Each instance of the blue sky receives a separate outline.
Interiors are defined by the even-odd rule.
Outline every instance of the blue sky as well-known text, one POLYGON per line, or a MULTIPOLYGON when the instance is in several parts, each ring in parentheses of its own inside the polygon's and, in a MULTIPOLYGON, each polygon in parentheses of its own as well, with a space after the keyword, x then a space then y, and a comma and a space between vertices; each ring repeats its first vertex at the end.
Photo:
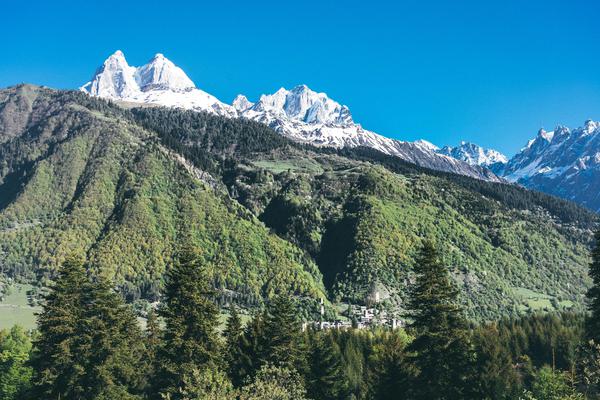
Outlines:
POLYGON ((600 119, 600 24, 596 21, 600 11, 599 1, 456 1, 275 1, 100 1, 72 2, 58 1, 5 1, 0 4, 3 18, 0 24, 0 88, 25 81, 57 88, 75 88, 86 82, 100 63, 116 49, 122 49, 131 65, 141 65, 159 51, 183 68, 198 86, 228 103, 240 92, 254 100, 261 94, 303 83, 349 106, 355 119, 366 128, 391 137, 407 140, 424 138, 440 145, 466 140, 514 154, 542 126, 551 130, 557 123, 578 127, 586 118, 600 119))

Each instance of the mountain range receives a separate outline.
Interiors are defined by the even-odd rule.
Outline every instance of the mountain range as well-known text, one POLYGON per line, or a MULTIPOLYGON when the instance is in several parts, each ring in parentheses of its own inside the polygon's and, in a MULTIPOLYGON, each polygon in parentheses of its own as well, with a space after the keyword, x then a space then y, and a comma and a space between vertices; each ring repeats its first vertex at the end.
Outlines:
POLYGON ((262 96, 254 103, 242 95, 238 95, 231 105, 222 102, 215 97, 197 88, 182 70, 161 54, 155 55, 147 64, 140 67, 129 66, 122 51, 117 51, 106 60, 89 82, 82 86, 81 90, 94 96, 131 103, 152 104, 214 113, 221 116, 244 118, 264 123, 279 133, 296 141, 319 146, 342 147, 367 146, 421 166, 492 181, 500 181, 498 177, 489 170, 437 152, 422 142, 408 142, 392 139, 365 129, 354 121, 349 108, 331 99, 324 93, 315 92, 302 84, 289 90, 282 88, 272 94, 262 96))
POLYGON ((560 126, 550 133, 543 130, 518 153, 510 159, 498 151, 463 141, 457 147, 445 146, 441 148, 424 140, 410 142, 393 139, 365 129, 354 121, 348 107, 333 100, 324 93, 315 92, 305 85, 299 85, 291 89, 282 88, 271 94, 262 95, 255 103, 243 95, 238 95, 230 105, 199 89, 180 68, 161 54, 157 54, 146 64, 140 67, 129 66, 122 51, 117 51, 106 60, 89 82, 82 86, 81 90, 91 95, 126 103, 156 105, 208 112, 231 118, 244 118, 265 124, 284 136, 298 142, 327 147, 369 147, 420 166, 491 181, 508 181, 575 201, 594 210, 600 210, 600 175, 597 170, 600 159, 600 142, 596 137, 600 130, 598 123, 587 121, 583 127, 573 130, 560 126))
POLYGON ((588 119, 581 127, 573 129, 563 126, 557 126, 553 131, 539 130, 537 136, 529 141, 516 155, 509 159, 494 150, 486 149, 474 144, 464 142, 453 148, 447 146, 437 151, 465 161, 473 165, 485 166, 502 178, 529 188, 552 194, 576 202, 596 211, 600 211, 600 123, 588 119))
MULTIPOLYGON (((169 107, 131 107, 130 103, 109 101, 76 91, 58 91, 25 84, 0 91, 0 279, 32 283, 43 289, 55 275, 57 266, 71 253, 85 254, 92 268, 112 281, 130 301, 156 301, 162 291, 164 274, 181 244, 191 243, 201 251, 202 262, 218 290, 251 306, 280 293, 290 293, 307 302, 306 310, 315 310, 317 300, 363 302, 376 286, 385 294, 386 308, 404 310, 418 252, 424 238, 435 240, 456 282, 469 318, 486 320, 538 310, 583 309, 584 294, 591 283, 587 275, 588 255, 596 215, 570 202, 513 185, 424 168, 368 147, 333 148, 294 142, 264 124, 247 119, 169 107)), ((134 88, 143 90, 139 80, 134 88)))
POLYGON ((365 301, 375 286, 385 293, 386 307, 403 311, 422 239, 434 239, 458 286, 469 316, 478 321, 539 310, 583 309, 584 294, 590 283, 586 267, 598 215, 569 201, 511 184, 509 180, 534 184, 540 169, 526 169, 533 163, 559 172, 561 156, 566 168, 560 176, 593 176, 598 125, 590 121, 578 130, 558 129, 551 133, 543 131, 513 160, 465 141, 456 147, 439 148, 427 141, 401 142, 362 129, 352 118, 348 108, 303 85, 260 97, 255 103, 240 95, 229 105, 195 87, 184 72, 160 54, 142 67, 129 67, 121 51, 112 55, 80 91, 61 91, 25 85, 0 90, 0 277, 45 286, 67 254, 83 253, 98 272, 112 280, 130 301, 156 301, 163 287, 163 277, 180 245, 190 242, 198 247, 216 288, 251 305, 281 293, 291 293, 311 303, 325 297, 330 303, 365 301), (554 154, 557 163, 545 162, 554 154))
POLYGON ((519 183, 529 188, 546 192, 574 201, 596 211, 600 211, 600 123, 588 120, 583 126, 575 129, 559 126, 549 132, 541 129, 536 137, 528 142, 526 146, 507 163, 503 165, 497 165, 492 169, 510 181, 519 183))

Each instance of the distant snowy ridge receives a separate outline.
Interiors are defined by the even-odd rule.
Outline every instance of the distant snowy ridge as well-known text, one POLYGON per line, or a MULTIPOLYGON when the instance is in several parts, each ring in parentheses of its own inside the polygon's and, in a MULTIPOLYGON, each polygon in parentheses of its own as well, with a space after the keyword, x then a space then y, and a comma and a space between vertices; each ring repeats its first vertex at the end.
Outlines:
POLYGON ((494 173, 478 165, 473 165, 445 154, 438 154, 438 148, 427 141, 406 142, 392 139, 362 128, 360 124, 355 123, 348 107, 331 99, 324 93, 315 92, 302 84, 289 90, 282 88, 272 94, 262 96, 254 103, 242 95, 238 95, 231 105, 222 102, 215 97, 197 88, 182 70, 159 53, 145 65, 138 67, 129 66, 122 52, 117 51, 107 59, 97 71, 92 80, 81 87, 82 91, 94 96, 129 102, 160 105, 209 112, 228 117, 240 117, 264 123, 290 139, 319 146, 344 147, 367 146, 424 167, 470 176, 480 179, 496 181, 501 180, 494 173))
POLYGON ((564 126, 558 126, 552 131, 539 130, 538 135, 533 139, 502 168, 496 171, 503 176, 508 180, 519 183, 527 187, 549 193, 578 202, 596 211, 600 211, 600 123, 588 119, 583 126, 572 130, 564 126))
POLYGON ((498 163, 505 164, 508 162, 508 158, 498 151, 491 149, 487 149, 472 143, 462 141, 459 146, 454 147, 446 146, 436 151, 440 154, 447 155, 466 162, 471 165, 476 165, 488 167, 498 163))

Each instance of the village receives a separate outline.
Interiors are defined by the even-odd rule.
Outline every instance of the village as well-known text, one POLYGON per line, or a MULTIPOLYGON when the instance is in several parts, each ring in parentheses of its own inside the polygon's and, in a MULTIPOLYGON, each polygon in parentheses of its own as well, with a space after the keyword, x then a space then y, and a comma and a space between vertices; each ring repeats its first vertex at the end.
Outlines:
POLYGON ((325 320, 325 302, 321 298, 319 314, 321 320, 303 324, 303 331, 310 326, 315 329, 323 330, 332 329, 364 329, 374 327, 386 327, 394 330, 406 326, 406 321, 387 311, 382 305, 383 301, 389 298, 389 293, 384 287, 374 284, 371 289, 363 304, 348 304, 345 310, 341 314, 345 319, 325 320))

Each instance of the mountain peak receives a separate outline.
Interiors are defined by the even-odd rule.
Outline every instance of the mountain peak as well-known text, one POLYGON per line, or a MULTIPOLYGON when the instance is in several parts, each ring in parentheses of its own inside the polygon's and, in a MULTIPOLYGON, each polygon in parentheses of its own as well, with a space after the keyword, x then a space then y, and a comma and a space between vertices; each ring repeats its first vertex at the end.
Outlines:
POLYGON ((247 97, 241 94, 238 94, 231 105, 239 112, 243 112, 251 108, 254 104, 247 99, 247 97))
POLYGON ((81 89, 91 94, 114 99, 133 95, 139 91, 134 75, 135 73, 135 68, 129 66, 122 51, 118 50, 105 60, 100 68, 96 72, 92 80, 82 87, 81 89))
POLYGON ((312 91, 311 92, 313 91, 305 84, 301 84, 296 86, 289 91, 294 92, 312 91))
POLYGON ((182 69, 178 67, 161 53, 157 53, 149 63, 137 69, 136 74, 136 79, 142 91, 154 89, 168 89, 176 91, 189 89, 195 87, 194 83, 190 80, 182 69))
POLYGON ((413 142, 413 143, 419 146, 434 152, 440 149, 439 148, 439 147, 428 141, 423 139, 420 139, 413 142))
POLYGON ((81 89, 93 95, 111 98, 122 98, 134 96, 138 93, 156 89, 179 91, 195 88, 194 84, 183 71, 159 52, 146 64, 138 68, 129 66, 122 51, 118 50, 107 58, 90 82, 81 89))
POLYGON ((120 50, 116 50, 113 54, 109 56, 105 62, 111 59, 121 60, 125 60, 125 56, 123 52, 120 50))
POLYGON ((584 125, 583 130, 585 134, 590 134, 597 130, 600 126, 600 123, 594 121, 590 119, 589 119, 585 121, 584 125))
POLYGON ((81 90, 91 95, 118 100, 139 103, 157 104, 165 106, 207 111, 222 115, 233 116, 238 113, 230 106, 221 102, 213 96, 197 88, 191 79, 186 75, 184 71, 167 58, 161 53, 157 53, 144 65, 140 67, 129 66, 122 51, 118 50, 105 60, 103 65, 97 70, 91 81, 82 86, 81 90))
POLYGON ((465 141, 461 141, 459 146, 455 147, 446 146, 436 151, 440 154, 446 155, 466 162, 471 165, 475 165, 488 167, 494 164, 500 163, 504 164, 508 162, 508 158, 503 154, 493 149, 486 149, 476 144, 465 141))
POLYGON ((274 93, 269 95, 262 95, 257 103, 252 107, 253 111, 270 113, 274 115, 282 115, 293 120, 313 125, 346 126, 354 125, 349 109, 331 99, 324 93, 318 93, 312 90, 306 84, 300 84, 289 90, 282 87, 274 93))
MULTIPOLYGON (((540 128, 538 132, 538 137, 539 137, 549 142, 551 142, 553 138, 554 134, 554 131, 548 132, 543 128, 540 128)), ((558 127, 557 130, 559 129, 558 127)))

